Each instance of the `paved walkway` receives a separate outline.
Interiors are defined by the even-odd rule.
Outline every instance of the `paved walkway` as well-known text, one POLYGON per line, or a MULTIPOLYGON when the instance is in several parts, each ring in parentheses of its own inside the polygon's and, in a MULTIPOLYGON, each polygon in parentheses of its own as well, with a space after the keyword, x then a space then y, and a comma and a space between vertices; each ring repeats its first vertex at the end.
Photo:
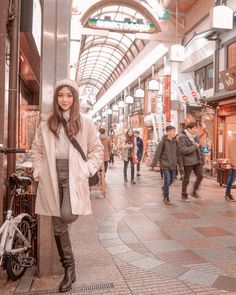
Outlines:
MULTIPOLYGON (((107 294, 112 295, 145 294, 158 294, 163 295, 172 294, 236 294, 236 203, 229 203, 224 200, 224 188, 220 187, 213 179, 204 179, 200 192, 201 200, 191 198, 191 202, 185 203, 180 200, 180 180, 175 181, 171 189, 171 198, 173 205, 169 206, 163 204, 161 194, 161 183, 160 174, 143 167, 142 175, 137 180, 135 185, 123 183, 122 164, 118 159, 114 166, 109 168, 107 174, 107 190, 105 199, 96 198, 96 194, 92 194, 93 215, 80 217, 71 229, 76 261, 77 279, 71 294, 107 294)), ((56 294, 56 289, 62 277, 51 277, 49 278, 35 278, 32 285, 30 294, 56 294)), ((17 282, 4 283, 4 273, 0 279, 0 295, 17 294, 17 282)))

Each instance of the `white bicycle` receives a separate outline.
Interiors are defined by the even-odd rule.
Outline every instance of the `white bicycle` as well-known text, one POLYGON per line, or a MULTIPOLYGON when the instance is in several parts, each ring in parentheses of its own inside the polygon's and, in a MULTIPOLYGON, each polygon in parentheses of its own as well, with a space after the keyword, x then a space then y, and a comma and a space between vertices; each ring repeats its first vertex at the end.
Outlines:
MULTIPOLYGON (((36 223, 36 222, 29 214, 25 213, 21 213, 13 218, 13 203, 16 197, 20 197, 26 194, 33 181, 31 177, 25 176, 19 176, 18 177, 16 173, 12 173, 8 178, 8 185, 10 193, 10 203, 9 208, 7 212, 6 217, 4 222, 0 228, 0 266, 6 269, 9 278, 16 280, 20 278, 28 267, 32 267, 35 263, 35 258, 33 257, 32 246, 32 241, 33 233, 36 223)), ((27 152, 23 149, 11 148, 7 148, 0 144, 0 153, 6 154, 11 153, 24 153, 27 152)))

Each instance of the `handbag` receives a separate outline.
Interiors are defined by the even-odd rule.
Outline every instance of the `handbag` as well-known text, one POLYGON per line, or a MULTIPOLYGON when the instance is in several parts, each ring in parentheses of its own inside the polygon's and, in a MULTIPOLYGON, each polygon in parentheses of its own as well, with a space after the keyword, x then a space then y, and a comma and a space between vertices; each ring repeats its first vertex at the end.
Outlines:
POLYGON ((138 162, 137 158, 133 152, 132 154, 132 160, 134 164, 137 164, 139 161, 138 162))
MULTIPOLYGON (((65 129, 66 133, 66 134, 68 138, 72 144, 77 150, 81 155, 82 159, 86 162, 86 157, 82 149, 82 148, 79 143, 74 137, 70 138, 69 137, 67 132, 67 128, 66 121, 64 120, 62 120, 62 123, 65 129)), ((98 184, 99 182, 99 176, 97 171, 93 176, 90 176, 88 180, 89 186, 94 186, 98 184)))

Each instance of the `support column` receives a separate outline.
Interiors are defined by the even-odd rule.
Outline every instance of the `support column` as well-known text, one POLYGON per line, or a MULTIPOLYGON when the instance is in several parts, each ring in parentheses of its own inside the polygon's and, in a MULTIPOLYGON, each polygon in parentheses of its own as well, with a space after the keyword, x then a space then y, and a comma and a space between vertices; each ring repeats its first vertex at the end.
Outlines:
MULTIPOLYGON (((41 113, 44 113, 52 109, 53 95, 53 91, 56 81, 69 77, 69 52, 70 30, 71 0, 42 0, 42 31, 42 47, 41 70, 40 108, 41 113)), ((40 216, 38 236, 39 269, 40 275, 45 276, 57 274, 61 273, 62 269, 59 260, 54 240, 52 229, 51 217, 40 216)))
POLYGON ((177 133, 179 132, 180 112, 180 104, 178 98, 177 92, 177 88, 179 81, 179 62, 171 62, 171 122, 176 128, 177 129, 177 133))
MULTIPOLYGON (((5 114, 5 108, 6 86, 5 88, 6 83, 6 79, 5 75, 6 69, 6 27, 8 11, 9 2, 4 0, 2 4, 1 2, 1 7, 0 30, 0 144, 4 144, 5 143, 5 139, 6 121, 4 120, 5 114)), ((4 157, 1 153, 0 158, 0 188, 1 196, 4 194, 1 194, 5 191, 4 180, 5 179, 4 174, 4 168, 5 170, 3 158, 4 157)), ((3 222, 4 201, 3 197, 1 197, 0 200, 0 224, 4 223, 3 222)))
MULTIPOLYGON (((9 80, 9 95, 8 118, 8 148, 15 148, 17 145, 17 119, 18 103, 18 99, 19 91, 18 93, 19 75, 19 48, 20 16, 21 0, 15 0, 12 7, 13 19, 10 28, 10 57, 9 80)), ((16 161, 16 154, 8 154, 7 157, 7 174, 8 176, 15 171, 16 161)))

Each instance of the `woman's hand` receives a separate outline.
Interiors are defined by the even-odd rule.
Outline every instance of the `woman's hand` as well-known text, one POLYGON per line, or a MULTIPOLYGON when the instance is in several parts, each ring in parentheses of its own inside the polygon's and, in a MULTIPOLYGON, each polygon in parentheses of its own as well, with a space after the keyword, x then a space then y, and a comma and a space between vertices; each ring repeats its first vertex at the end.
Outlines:
POLYGON ((39 177, 36 177, 34 178, 35 182, 39 182, 39 177))

